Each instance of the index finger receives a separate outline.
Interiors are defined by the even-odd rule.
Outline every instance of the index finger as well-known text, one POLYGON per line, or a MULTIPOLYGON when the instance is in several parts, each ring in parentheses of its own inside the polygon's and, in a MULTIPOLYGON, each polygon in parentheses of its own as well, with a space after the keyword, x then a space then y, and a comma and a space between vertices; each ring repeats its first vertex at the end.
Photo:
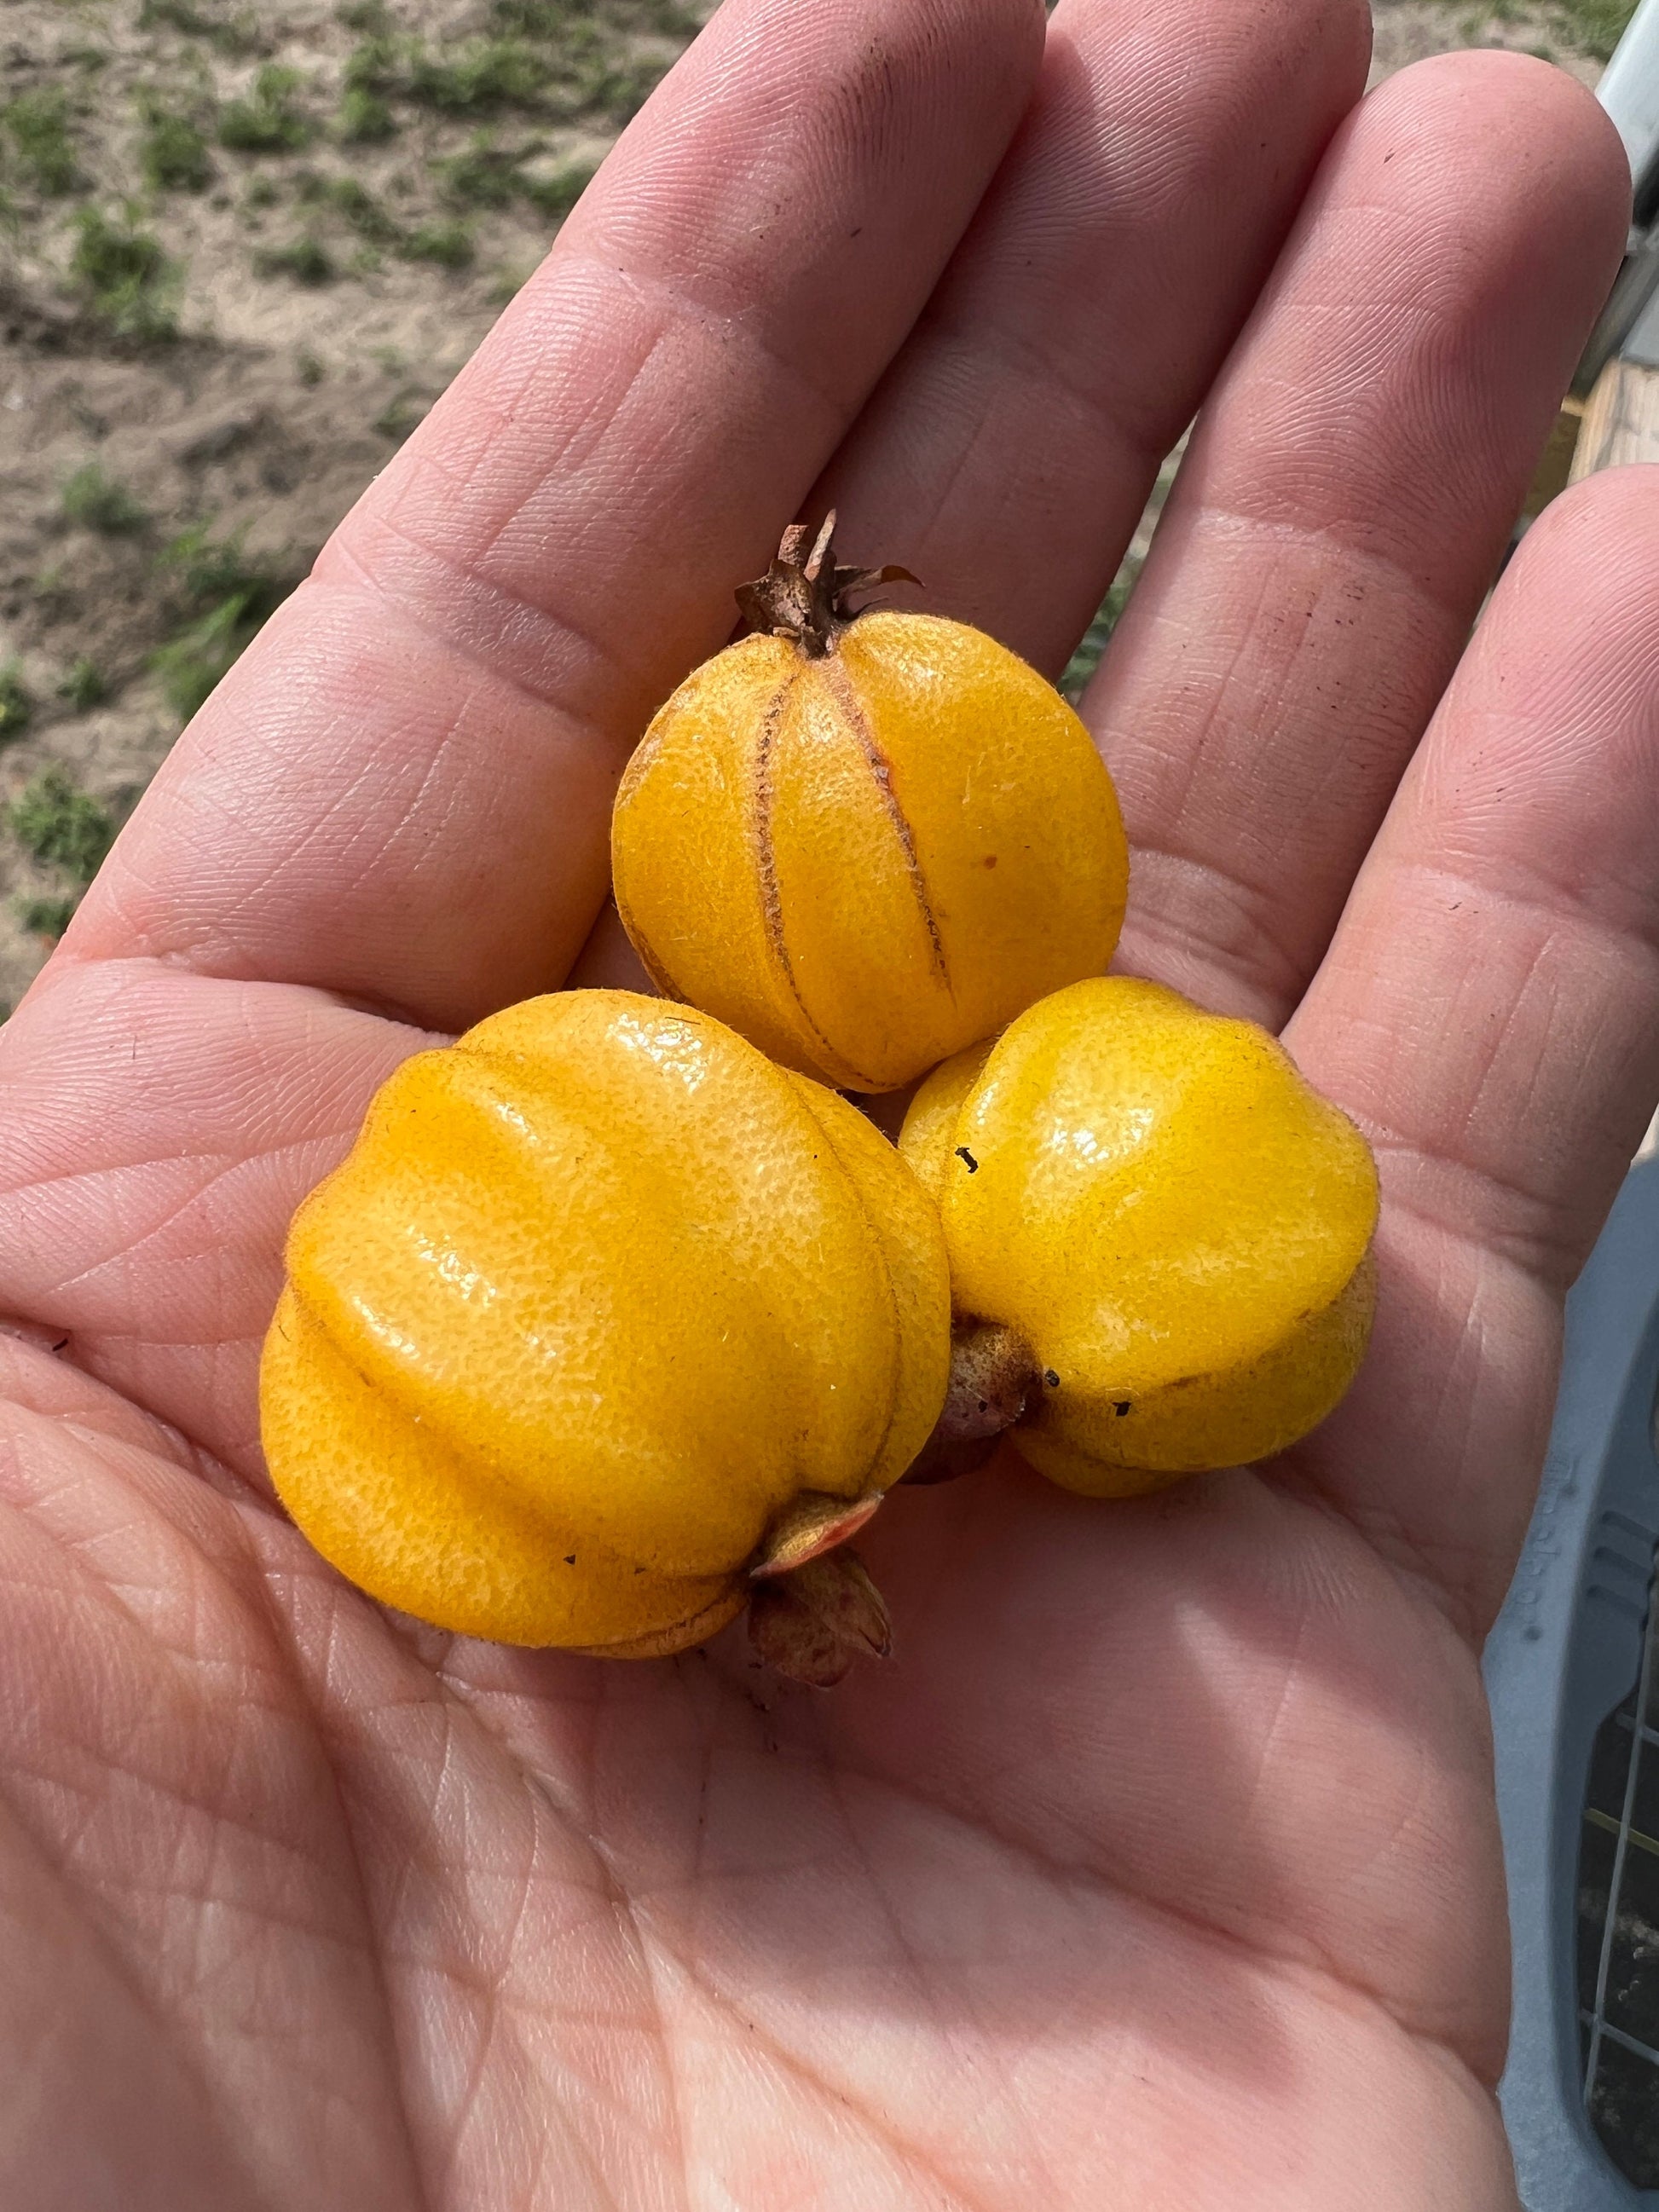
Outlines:
POLYGON ((1030 0, 729 0, 607 161, 542 270, 175 749, 65 940, 64 958, 159 957, 222 976, 306 982, 447 1029, 561 981, 605 893, 607 812, 616 775, 653 707, 731 629, 732 585, 758 569, 917 313, 1011 137, 1040 62, 1044 9, 1030 0))

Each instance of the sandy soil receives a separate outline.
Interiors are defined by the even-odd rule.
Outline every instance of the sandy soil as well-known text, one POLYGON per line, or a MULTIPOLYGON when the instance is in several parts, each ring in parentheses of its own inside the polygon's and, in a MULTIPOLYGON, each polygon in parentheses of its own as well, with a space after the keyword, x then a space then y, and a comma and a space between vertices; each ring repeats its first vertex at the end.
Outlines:
MULTIPOLYGON (((348 0, 337 9, 308 0, 7 0, 0 69, 0 1014, 26 986, 106 836, 176 737, 185 703, 305 569, 331 526, 453 374, 549 243, 560 204, 684 40, 694 15, 671 0, 348 0), (156 168, 157 127, 168 133, 171 167, 156 168)), ((1425 0, 1379 0, 1376 74, 1446 47, 1481 42, 1545 49, 1590 81, 1597 66, 1567 47, 1551 9, 1488 15, 1425 0)))
POLYGON ((1501 47, 1537 55, 1568 70, 1587 84, 1595 85, 1602 64, 1575 44, 1571 24, 1553 8, 1507 4, 1491 11, 1477 6, 1443 4, 1443 0, 1372 0, 1375 32, 1371 83, 1413 62, 1437 53, 1472 46, 1501 47))

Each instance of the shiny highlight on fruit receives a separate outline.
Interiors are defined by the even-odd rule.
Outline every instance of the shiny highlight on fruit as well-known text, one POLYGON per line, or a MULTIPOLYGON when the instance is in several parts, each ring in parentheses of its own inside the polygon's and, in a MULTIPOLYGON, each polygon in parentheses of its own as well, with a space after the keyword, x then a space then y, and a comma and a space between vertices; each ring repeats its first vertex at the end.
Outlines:
POLYGON ((1370 1328, 1377 1185, 1370 1149, 1352 1122, 1310 1089, 1279 1043, 1255 1024, 1210 1016, 1167 989, 1127 977, 1079 982, 1030 1008, 994 1041, 956 1055, 921 1085, 906 1118, 900 1146, 939 1205, 951 1262, 957 1349, 947 1413, 919 1468, 921 1478, 953 1472, 989 1446, 963 1430, 989 1403, 984 1376, 997 1379, 1019 1452, 1057 1484, 1096 1496, 1131 1495, 1188 1473, 1263 1460, 1296 1443, 1335 1407, 1358 1368, 1370 1328))
POLYGON ((373 1596, 441 1627, 511 1643, 652 1656, 702 1641, 737 1614, 763 1579, 769 1620, 783 1605, 775 1590, 805 1568, 830 1626, 813 1638, 811 1680, 834 1674, 823 1647, 849 1620, 840 1657, 885 1641, 843 1545, 914 1458, 940 1410, 950 1352, 947 1262, 935 1211, 892 1146, 846 1101, 765 1058, 710 1016, 628 993, 591 990, 538 999, 489 1018, 451 1047, 410 1058, 378 1093, 351 1153, 299 1210, 287 1244, 288 1278, 264 1351, 260 1400, 265 1450, 279 1495, 318 1551, 373 1596))

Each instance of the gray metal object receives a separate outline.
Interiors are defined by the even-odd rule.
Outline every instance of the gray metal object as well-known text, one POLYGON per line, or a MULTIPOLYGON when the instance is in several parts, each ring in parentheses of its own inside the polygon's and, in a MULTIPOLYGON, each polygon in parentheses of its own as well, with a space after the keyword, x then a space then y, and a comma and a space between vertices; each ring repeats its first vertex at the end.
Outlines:
POLYGON ((1494 1727, 1515 1965, 1511 2051, 1500 2093, 1527 2212, 1610 2212, 1659 2205, 1659 2191, 1638 2188, 1616 2168, 1597 2139, 1586 2105, 1606 2071, 1650 2067, 1659 2111, 1659 2052, 1622 2021, 1613 1968, 1624 1886, 1652 1843, 1638 1821, 1641 1797, 1659 1791, 1659 1653, 1650 1656, 1649 1602, 1659 1536, 1659 1470, 1651 1431, 1659 1376, 1659 1158, 1636 1165, 1569 1304, 1565 1360, 1547 1462, 1527 1545, 1485 1660, 1494 1727), (1612 1875, 1602 1925, 1580 1919, 1585 1835, 1612 1875), (1612 1809, 1584 1809, 1597 1734, 1615 1753, 1612 1809))
POLYGON ((1633 179, 1639 180, 1650 171, 1659 143, 1659 0, 1641 0, 1597 86, 1597 98, 1610 114, 1625 143, 1633 179))
POLYGON ((1632 229, 1624 268, 1582 357, 1573 389, 1586 393, 1608 361, 1617 354, 1649 366, 1659 366, 1659 0, 1641 0, 1598 85, 1596 95, 1619 129, 1631 167, 1633 192, 1632 229))
POLYGON ((1588 394, 1608 362, 1618 356, 1649 367, 1659 366, 1659 238, 1636 234, 1608 300, 1595 325, 1573 380, 1572 390, 1582 397, 1588 394))

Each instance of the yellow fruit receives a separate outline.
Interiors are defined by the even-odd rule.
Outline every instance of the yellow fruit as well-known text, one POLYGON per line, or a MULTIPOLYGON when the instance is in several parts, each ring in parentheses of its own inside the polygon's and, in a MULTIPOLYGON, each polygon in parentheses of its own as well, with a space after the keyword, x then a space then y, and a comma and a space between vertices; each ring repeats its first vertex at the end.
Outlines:
POLYGON ((769 575, 738 596, 763 633, 731 646, 695 672, 656 716, 623 781, 612 822, 613 876, 620 915, 641 960, 664 992, 726 1020, 777 1061, 842 1089, 874 1092, 898 1087, 1060 986, 1106 968, 1121 930, 1127 878, 1127 848, 1111 780, 1077 714, 1035 671, 981 631, 940 618, 885 611, 847 617, 846 593, 905 572, 836 570, 826 532, 804 562, 793 532, 769 575))
POLYGON ((813 1530, 850 1526, 906 1468, 939 1413, 949 1356, 948 1275, 936 1213, 892 1147, 844 1100, 776 1067, 712 1018, 626 993, 594 991, 540 998, 489 1018, 451 1047, 410 1059, 378 1093, 351 1154, 301 1206, 289 1234, 286 1285, 264 1350, 261 1398, 265 1450, 280 1496, 316 1548, 372 1595, 440 1626, 513 1643, 599 1647, 629 1656, 677 1649, 709 1636, 744 1605, 753 1568, 810 1556, 813 1530))
POLYGON ((959 1324, 996 1324, 1022 1354, 1030 1385, 1012 1439, 1028 1461, 1059 1484, 1094 1495, 1128 1494, 1197 1470, 1254 1462, 1285 1449, 1326 1416, 1346 1390, 1364 1353, 1370 1322, 1376 1178, 1368 1146, 1348 1119, 1310 1090, 1278 1042, 1255 1024, 1210 1016, 1160 986, 1104 977, 1073 985, 1027 1011, 994 1042, 964 1052, 934 1073, 913 1101, 900 1145, 942 1210, 959 1324))

